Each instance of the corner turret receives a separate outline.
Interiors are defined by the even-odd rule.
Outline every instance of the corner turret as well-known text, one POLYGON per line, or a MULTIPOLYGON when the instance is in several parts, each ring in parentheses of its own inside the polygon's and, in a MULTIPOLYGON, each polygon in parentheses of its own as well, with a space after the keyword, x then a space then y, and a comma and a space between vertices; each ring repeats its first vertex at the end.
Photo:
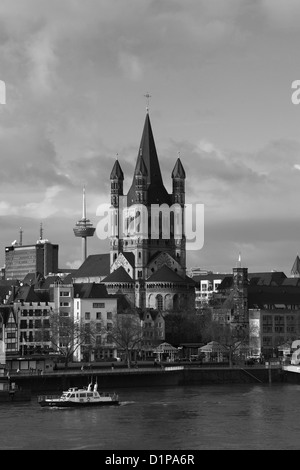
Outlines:
POLYGON ((118 159, 116 159, 110 176, 111 184, 111 203, 113 207, 119 207, 119 196, 123 195, 123 187, 124 175, 120 165, 118 159))
POLYGON ((184 205, 185 201, 185 179, 186 177, 184 169, 182 164, 180 158, 178 158, 172 172, 173 187, 172 196, 172 201, 173 203, 177 203, 181 205, 184 205))

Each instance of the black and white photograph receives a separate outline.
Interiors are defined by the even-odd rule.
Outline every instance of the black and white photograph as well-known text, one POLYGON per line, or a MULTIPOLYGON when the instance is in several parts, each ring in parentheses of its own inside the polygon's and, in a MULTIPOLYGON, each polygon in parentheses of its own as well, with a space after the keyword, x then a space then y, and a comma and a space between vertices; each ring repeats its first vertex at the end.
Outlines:
POLYGON ((167 465, 195 467, 205 463, 200 451, 233 450, 300 450, 300 410, 297 406, 300 379, 300 0, 0 0, 0 450, 97 450, 100 465, 143 469, 167 465))

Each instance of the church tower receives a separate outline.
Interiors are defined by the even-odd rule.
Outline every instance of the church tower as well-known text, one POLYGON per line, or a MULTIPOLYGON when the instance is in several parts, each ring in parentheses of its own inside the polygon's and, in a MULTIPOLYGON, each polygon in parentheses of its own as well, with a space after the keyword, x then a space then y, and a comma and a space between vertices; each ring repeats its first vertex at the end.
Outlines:
POLYGON ((111 266, 116 259, 120 251, 120 240, 119 233, 121 228, 120 226, 119 207, 120 209, 121 198, 123 195, 123 185, 124 177, 123 172, 117 158, 111 172, 110 178, 111 184, 111 207, 110 218, 111 216, 110 225, 111 229, 110 248, 110 264, 111 266))
POLYGON ((174 212, 174 230, 175 252, 176 259, 180 261, 181 266, 182 266, 185 272, 186 268, 186 242, 184 222, 185 191, 185 181, 186 175, 179 157, 176 162, 175 166, 172 172, 173 189, 172 196, 172 203, 180 206, 180 210, 174 212))
POLYGON ((233 323, 239 324, 248 322, 248 297, 247 293, 248 279, 248 269, 242 267, 241 258, 241 254, 239 257, 237 267, 233 268, 233 323))
POLYGON ((184 221, 185 199, 185 173, 180 157, 176 162, 170 177, 172 181, 172 191, 170 195, 164 185, 153 135, 148 108, 144 125, 131 185, 127 194, 123 195, 123 186, 124 176, 118 159, 115 163, 110 176, 111 184, 111 202, 110 275, 103 281, 107 286, 109 293, 125 292, 132 305, 141 309, 150 308, 161 310, 173 309, 194 302, 194 288, 193 281, 186 276, 186 245, 184 221))

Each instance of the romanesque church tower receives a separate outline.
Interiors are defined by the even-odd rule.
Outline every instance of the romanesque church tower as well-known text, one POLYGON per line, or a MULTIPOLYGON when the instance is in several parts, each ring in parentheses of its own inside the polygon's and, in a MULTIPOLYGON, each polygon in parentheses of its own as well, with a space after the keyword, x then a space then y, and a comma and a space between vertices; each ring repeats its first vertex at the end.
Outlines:
POLYGON ((123 195, 123 186, 124 176, 119 160, 115 162, 110 176, 111 186, 111 226, 110 253, 111 273, 104 281, 110 293, 124 293, 133 306, 143 309, 150 308, 161 310, 171 310, 194 305, 194 282, 186 276, 186 243, 184 230, 185 182, 186 176, 181 160, 177 158, 173 170, 169 172, 172 179, 172 191, 170 195, 164 185, 151 126, 149 114, 147 111, 141 140, 138 149, 136 163, 131 185, 127 195, 123 195))

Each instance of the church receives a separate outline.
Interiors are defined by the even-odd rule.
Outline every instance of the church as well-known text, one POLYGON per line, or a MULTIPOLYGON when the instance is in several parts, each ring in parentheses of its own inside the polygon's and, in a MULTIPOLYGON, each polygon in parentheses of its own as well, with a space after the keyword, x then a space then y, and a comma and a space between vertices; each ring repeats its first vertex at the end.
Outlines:
POLYGON ((170 175, 172 179, 172 191, 170 195, 164 185, 152 130, 148 108, 146 116, 131 186, 127 194, 123 193, 124 175, 118 158, 115 162, 110 175, 111 186, 110 241, 110 274, 102 281, 106 286, 109 294, 121 294, 125 295, 131 306, 143 310, 154 309, 160 311, 186 311, 195 307, 195 282, 186 275, 186 240, 184 227, 185 223, 185 183, 186 175, 180 158, 178 158, 170 175))

